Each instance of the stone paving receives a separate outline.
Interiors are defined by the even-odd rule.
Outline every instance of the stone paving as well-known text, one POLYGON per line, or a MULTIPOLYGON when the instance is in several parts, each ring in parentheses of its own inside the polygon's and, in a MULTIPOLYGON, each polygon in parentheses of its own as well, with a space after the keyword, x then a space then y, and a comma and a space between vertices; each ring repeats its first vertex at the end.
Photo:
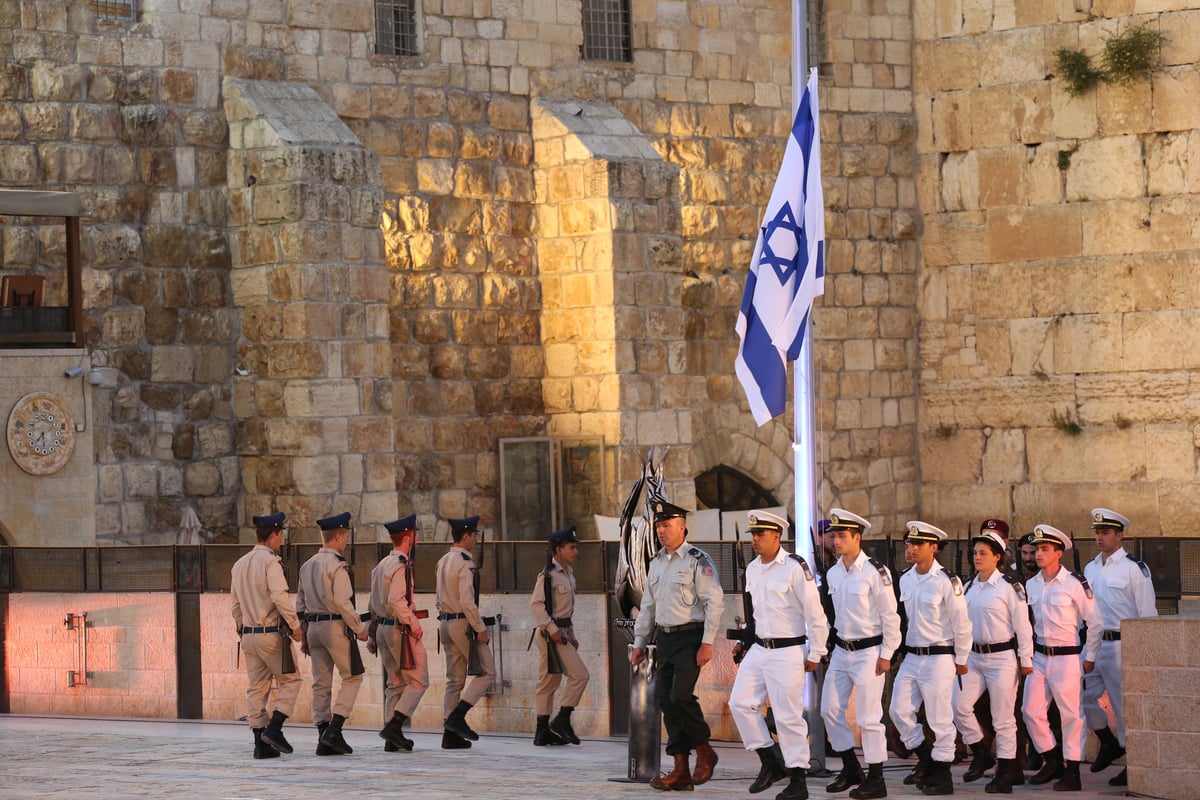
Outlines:
MULTIPOLYGON (((494 800, 647 798, 662 796, 644 785, 613 781, 626 775, 626 742, 621 739, 585 739, 581 747, 534 748, 528 736, 485 734, 472 750, 444 751, 439 748, 440 734, 419 731, 410 735, 417 744, 412 753, 385 754, 374 730, 347 727, 345 736, 356 752, 348 757, 315 757, 315 730, 304 725, 284 728, 297 753, 266 761, 252 760, 250 735, 244 724, 220 722, 150 721, 0 716, 0 798, 7 800, 57 799, 120 800, 184 796, 191 800, 299 800, 349 795, 358 800, 369 798, 420 797, 428 800, 478 798, 494 800)), ((716 743, 721 761, 711 782, 697 789, 693 797, 749 798, 746 788, 757 772, 757 758, 733 743, 716 743)), ((1085 792, 1067 796, 1083 800, 1122 796, 1122 792, 1106 785, 1117 767, 1093 776, 1083 767, 1085 792)), ((919 792, 900 783, 911 763, 893 760, 887 772, 890 798, 923 798, 919 792)), ((967 785, 956 783, 956 797, 985 797, 983 780, 967 785)), ((1047 787, 1016 788, 1014 796, 1057 798, 1047 787)), ((821 791, 827 779, 809 779, 813 798, 835 797, 821 791)), ((755 797, 772 799, 782 785, 755 797)))

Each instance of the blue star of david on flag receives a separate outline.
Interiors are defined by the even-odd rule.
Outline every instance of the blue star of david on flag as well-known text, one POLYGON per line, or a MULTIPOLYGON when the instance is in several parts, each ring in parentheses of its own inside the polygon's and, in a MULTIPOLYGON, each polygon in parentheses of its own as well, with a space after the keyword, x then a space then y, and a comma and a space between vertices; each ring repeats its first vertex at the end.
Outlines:
POLYGON ((779 209, 774 218, 762 229, 763 245, 760 266, 767 265, 773 269, 780 285, 785 284, 798 268, 799 242, 802 232, 790 205, 785 202, 779 209))

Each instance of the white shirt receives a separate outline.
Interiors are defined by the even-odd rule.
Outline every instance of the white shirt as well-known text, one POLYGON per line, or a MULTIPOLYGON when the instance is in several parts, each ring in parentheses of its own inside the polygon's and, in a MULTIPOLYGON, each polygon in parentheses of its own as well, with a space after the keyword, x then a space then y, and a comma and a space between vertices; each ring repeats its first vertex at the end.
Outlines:
POLYGON ((775 557, 765 564, 757 557, 746 566, 746 590, 750 593, 753 603, 755 633, 759 639, 789 638, 807 636, 807 661, 817 661, 827 654, 828 625, 811 568, 792 557, 781 547, 775 557))
POLYGON ((906 645, 913 647, 952 645, 955 651, 955 663, 965 665, 971 651, 972 631, 961 582, 935 561, 923 575, 914 566, 903 573, 900 580, 900 601, 904 604, 907 617, 906 645))
POLYGON ((997 644, 1009 641, 1015 637, 1017 641, 1016 652, 1020 666, 1031 666, 1033 649, 1032 628, 1024 589, 1019 581, 1010 582, 997 568, 987 580, 983 580, 977 575, 966 583, 964 591, 974 642, 982 644, 997 644))
MULTIPOLYGON (((1033 629, 1038 642, 1048 646, 1077 646, 1079 642, 1078 632, 1081 624, 1086 623, 1090 631, 1101 631, 1102 618, 1090 591, 1085 589, 1080 579, 1063 566, 1054 577, 1047 582, 1042 571, 1030 578, 1026 585, 1028 601, 1033 614, 1033 629)), ((1095 662, 1101 641, 1100 635, 1089 635, 1085 646, 1085 660, 1095 662)))
POLYGON ((1103 629, 1109 631, 1119 631, 1122 620, 1126 619, 1157 616, 1153 583, 1136 562, 1130 558, 1122 546, 1104 561, 1103 554, 1099 554, 1085 566, 1084 573, 1092 588, 1103 619, 1103 629))
POLYGON ((848 570, 840 557, 827 572, 826 577, 835 612, 834 624, 840 639, 850 641, 883 635, 880 657, 890 660, 901 643, 900 624, 895 594, 891 584, 891 572, 885 567, 877 568, 865 553, 861 551, 848 570))

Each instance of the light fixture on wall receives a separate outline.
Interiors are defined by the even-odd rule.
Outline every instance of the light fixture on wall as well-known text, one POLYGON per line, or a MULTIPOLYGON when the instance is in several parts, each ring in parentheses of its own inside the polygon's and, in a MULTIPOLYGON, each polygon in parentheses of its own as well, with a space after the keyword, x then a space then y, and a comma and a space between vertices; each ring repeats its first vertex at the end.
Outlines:
POLYGON ((72 366, 65 371, 65 376, 69 378, 74 378, 78 377, 83 374, 83 369, 79 366, 72 366))

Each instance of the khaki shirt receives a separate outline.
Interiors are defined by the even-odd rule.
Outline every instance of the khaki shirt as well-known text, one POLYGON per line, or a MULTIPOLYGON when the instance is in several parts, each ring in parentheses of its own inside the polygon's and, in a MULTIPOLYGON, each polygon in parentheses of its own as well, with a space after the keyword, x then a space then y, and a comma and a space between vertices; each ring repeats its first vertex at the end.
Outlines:
POLYGON ((232 615, 236 624, 243 626, 265 627, 278 624, 280 619, 292 629, 296 629, 299 624, 282 566, 281 559, 271 548, 264 544, 258 544, 234 564, 231 574, 232 615))
POLYGON ((550 636, 554 635, 560 628, 553 620, 573 617, 576 589, 576 581, 572 569, 553 561, 550 577, 553 595, 552 600, 553 608, 547 610, 544 583, 545 571, 540 572, 531 595, 530 606, 535 625, 550 636))
POLYGON ((365 630, 358 613, 353 607, 353 589, 350 574, 350 565, 343 556, 331 548, 323 547, 300 567, 297 601, 297 611, 301 614, 335 614, 341 617, 347 626, 357 635, 365 630))
POLYGON ((470 625, 477 632, 487 631, 474 598, 473 572, 475 565, 470 553, 456 545, 440 558, 436 567, 436 606, 440 614, 464 614, 470 625))
POLYGON ((685 542, 674 553, 668 554, 664 548, 651 560, 641 606, 635 626, 635 647, 644 648, 655 626, 676 626, 692 622, 704 622, 702 644, 712 644, 716 637, 723 611, 723 592, 712 560, 706 553, 685 542))
POLYGON ((391 618, 411 627, 419 624, 415 617, 406 597, 407 578, 407 558, 395 549, 382 559, 372 570, 370 609, 375 618, 391 618))

